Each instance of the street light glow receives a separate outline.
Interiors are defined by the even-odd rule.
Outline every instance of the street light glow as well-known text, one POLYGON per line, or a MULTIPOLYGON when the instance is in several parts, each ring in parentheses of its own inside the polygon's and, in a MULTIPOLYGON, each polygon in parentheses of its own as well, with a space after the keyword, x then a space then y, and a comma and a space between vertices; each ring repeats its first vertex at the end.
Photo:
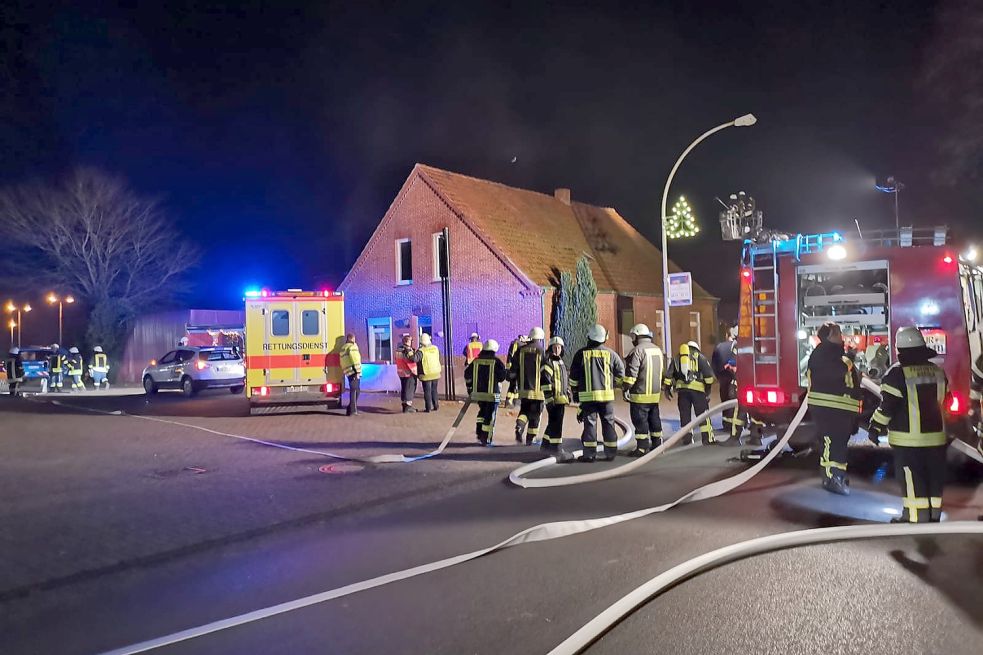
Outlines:
POLYGON ((30 304, 25 304, 23 308, 24 313, 25 312, 29 312, 32 311, 32 306, 31 308, 30 304))
POLYGON ((964 259, 969 262, 975 262, 978 256, 978 252, 975 246, 969 246, 969 247, 963 256, 964 259))
POLYGON ((53 293, 49 293, 46 298, 46 300, 49 304, 53 304, 58 302, 58 297, 53 293))
POLYGON ((17 308, 12 301, 8 301, 8 302, 5 306, 5 311, 10 312, 15 312, 17 308))
POLYGON ((65 298, 65 302, 70 304, 75 302, 75 300, 73 296, 70 295, 65 298))

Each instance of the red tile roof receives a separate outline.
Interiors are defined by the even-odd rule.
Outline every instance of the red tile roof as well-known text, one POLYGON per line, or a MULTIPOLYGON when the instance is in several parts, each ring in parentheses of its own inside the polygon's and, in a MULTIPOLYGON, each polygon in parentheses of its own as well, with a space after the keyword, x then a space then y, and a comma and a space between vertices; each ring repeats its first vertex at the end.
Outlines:
MULTIPOLYGON (((547 287, 555 285, 555 270, 575 271, 577 259, 584 253, 592 257, 592 269, 599 291, 661 295, 661 252, 612 208, 602 208, 578 202, 567 204, 553 196, 459 174, 417 163, 415 170, 454 208, 470 221, 495 248, 536 284, 547 287)), ((694 296, 704 298, 713 297, 694 282, 694 296)), ((670 261, 670 271, 679 271, 679 267, 670 261)))

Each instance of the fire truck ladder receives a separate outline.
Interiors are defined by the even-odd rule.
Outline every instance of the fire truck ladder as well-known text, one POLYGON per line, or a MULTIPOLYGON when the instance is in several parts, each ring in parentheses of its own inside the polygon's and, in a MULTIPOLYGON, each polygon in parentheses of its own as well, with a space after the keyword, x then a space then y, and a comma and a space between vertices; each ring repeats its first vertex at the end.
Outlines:
POLYGON ((759 367, 773 370, 774 375, 766 378, 770 379, 769 384, 779 385, 779 356, 780 336, 778 326, 777 310, 779 241, 773 240, 766 244, 753 244, 749 249, 749 263, 752 269, 751 304, 752 370, 753 386, 758 387, 759 367))

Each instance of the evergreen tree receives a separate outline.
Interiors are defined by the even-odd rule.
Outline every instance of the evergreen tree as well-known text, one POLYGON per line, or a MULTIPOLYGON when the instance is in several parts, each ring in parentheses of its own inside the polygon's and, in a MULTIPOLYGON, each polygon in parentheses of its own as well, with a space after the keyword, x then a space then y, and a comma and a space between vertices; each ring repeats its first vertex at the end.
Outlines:
POLYGON ((596 304, 597 288, 589 261, 584 255, 577 260, 574 290, 573 290, 569 323, 570 337, 568 343, 568 355, 572 359, 573 353, 586 346, 588 330, 597 322, 597 308, 596 304))

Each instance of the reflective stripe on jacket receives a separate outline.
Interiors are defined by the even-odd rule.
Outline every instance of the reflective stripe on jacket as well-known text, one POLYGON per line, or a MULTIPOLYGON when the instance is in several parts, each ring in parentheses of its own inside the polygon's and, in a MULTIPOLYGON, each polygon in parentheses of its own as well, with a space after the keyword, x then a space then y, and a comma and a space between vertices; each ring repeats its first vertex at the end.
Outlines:
POLYGON ((634 403, 653 404, 660 402, 663 380, 666 373, 665 366, 665 358, 661 349, 653 343, 651 339, 642 337, 638 341, 638 345, 629 352, 625 361, 625 374, 623 382, 629 393, 629 401, 634 403))
POLYGON ((81 356, 72 354, 66 360, 69 375, 82 375, 83 371, 83 364, 81 356))
POLYGON ((940 446, 946 444, 944 421, 942 409, 948 389, 948 382, 944 371, 933 363, 928 362, 921 364, 905 366, 896 364, 889 368, 882 380, 881 388, 882 396, 881 404, 872 416, 871 424, 887 428, 889 443, 894 446, 917 447, 940 446))
POLYGON ((96 373, 108 373, 109 369, 108 358, 105 353, 95 353, 89 367, 91 372, 96 373))
POLYGON ((579 402, 609 402, 614 400, 614 387, 621 384, 624 373, 624 363, 614 351, 602 345, 586 346, 575 354, 570 371, 570 386, 579 402))
POLYGON ((345 376, 358 375, 361 373, 361 360, 360 351, 357 344, 347 342, 341 347, 340 354, 340 363, 345 376))
POLYGON ((469 364, 477 358, 483 348, 481 342, 469 341, 464 350, 465 364, 469 364))
POLYGON ((395 357, 395 361, 397 368, 397 375, 402 378, 414 377, 417 373, 417 367, 415 351, 411 347, 405 349, 401 346, 396 352, 395 357))
POLYGON ((541 387, 541 371, 544 354, 543 350, 534 342, 520 347, 512 358, 510 374, 516 381, 516 389, 519 399, 544 400, 545 396, 541 387))
POLYGON ((671 360, 667 369, 666 376, 663 381, 666 386, 670 386, 676 390, 688 389, 702 393, 706 393, 708 387, 714 383, 715 379, 709 361, 699 352, 684 355, 678 355, 671 360))
POLYGON ((566 405, 570 403, 569 375, 563 359, 550 357, 543 365, 541 371, 541 388, 545 396, 547 404, 556 405, 566 405))
POLYGON ((477 402, 498 402, 500 399, 499 384, 506 379, 507 374, 504 364, 490 351, 482 351, 478 358, 472 361, 465 369, 464 376, 470 399, 477 402))
POLYGON ((419 366, 418 369, 419 379, 422 381, 430 381, 439 379, 441 374, 441 367, 439 350, 436 346, 432 345, 421 346, 417 352, 416 359, 419 366))
POLYGON ((842 345, 830 342, 821 342, 810 355, 807 369, 808 391, 808 403, 812 406, 830 408, 856 414, 861 412, 861 396, 860 379, 851 359, 845 355, 842 345))

